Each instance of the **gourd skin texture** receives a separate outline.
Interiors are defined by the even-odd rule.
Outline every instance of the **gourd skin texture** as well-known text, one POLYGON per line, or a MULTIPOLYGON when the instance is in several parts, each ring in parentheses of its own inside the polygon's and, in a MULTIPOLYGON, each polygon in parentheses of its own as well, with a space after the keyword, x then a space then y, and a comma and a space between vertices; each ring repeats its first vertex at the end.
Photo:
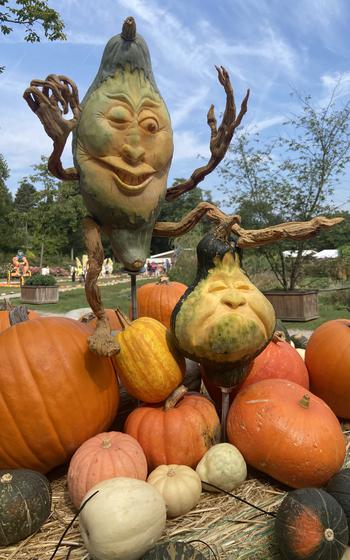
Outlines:
POLYGON ((346 451, 345 440, 338 420, 329 407, 320 399, 297 384, 281 379, 262 380, 249 386, 238 394, 230 408, 227 420, 227 433, 229 442, 238 447, 247 463, 261 471, 294 488, 324 485, 342 466, 346 451), (310 398, 308 407, 301 406, 300 402, 306 393, 310 398))
POLYGON ((177 302, 187 289, 186 285, 179 282, 160 282, 156 283, 148 283, 143 285, 138 288, 137 297, 137 301, 138 317, 148 316, 155 319, 162 323, 166 328, 170 328, 170 322, 171 314, 177 302))
POLYGON ((313 332, 308 342, 305 355, 305 362, 309 372, 310 380, 310 387, 313 392, 327 403, 338 417, 350 419, 350 377, 349 373, 350 365, 350 321, 347 319, 337 319, 325 322, 313 332))
POLYGON ((264 348, 273 334, 275 323, 275 314, 272 306, 265 296, 251 283, 240 267, 238 256, 227 251, 222 260, 216 259, 215 267, 209 270, 207 276, 186 292, 185 296, 175 310, 176 315, 173 324, 174 333, 179 346, 184 353, 193 359, 221 363, 234 363, 250 360, 264 348))
POLYGON ((210 491, 219 491, 204 483, 206 482, 210 483, 224 490, 228 491, 232 490, 246 479, 247 475, 247 469, 245 461, 239 450, 234 446, 228 443, 219 443, 210 448, 205 454, 197 465, 196 470, 202 481, 204 489, 210 491))
POLYGON ((152 471, 147 480, 147 482, 153 485, 160 493, 164 498, 167 508, 167 516, 171 518, 186 514, 197 505, 200 499, 202 488, 200 477, 194 470, 187 466, 174 464, 175 465, 161 465, 152 471))
POLYGON ((349 539, 350 537, 350 468, 344 468, 333 476, 328 482, 325 489, 329 494, 333 496, 342 507, 347 519, 349 532, 349 539))
POLYGON ((184 396, 175 407, 164 411, 162 407, 152 407, 142 406, 130 413, 125 424, 124 431, 138 440, 145 453, 150 471, 163 464, 180 464, 195 468, 199 461, 207 450, 213 445, 220 441, 220 422, 214 406, 208 399, 199 395, 188 394, 184 396))
POLYGON ((27 469, 18 469, 14 470, 0 470, 0 546, 6 546, 14 544, 30 535, 40 528, 46 520, 50 514, 51 508, 51 490, 49 481, 40 473, 27 469))
POLYGON ((321 489, 313 488, 309 488, 292 491, 288 493, 281 504, 277 512, 275 526, 275 534, 282 557, 287 560, 341 560, 345 551, 349 536, 347 524, 344 512, 334 498, 321 489))
POLYGON ((67 474, 67 483, 70 496, 76 508, 78 509, 82 499, 89 489, 101 481, 119 476, 144 480, 147 478, 147 461, 143 451, 139 443, 132 437, 120 432, 105 432, 92 437, 81 445, 72 457, 67 474))
POLYGON ((0 450, 0 468, 28 468, 45 473, 70 458, 79 445, 94 435, 109 427, 116 415, 119 398, 119 391, 112 362, 89 351, 87 341, 91 329, 79 322, 68 318, 47 317, 18 324, 4 331, 0 336, 0 422, 1 429, 0 450))
POLYGON ((185 360, 174 347, 170 338, 170 334, 164 326, 153 318, 143 317, 134 321, 124 331, 117 333, 116 339, 120 347, 120 352, 112 357, 116 370, 127 391, 136 398, 148 403, 158 403, 166 399, 175 388, 182 382, 185 372, 185 360))
POLYGON ((160 537, 166 524, 166 505, 160 493, 151 485, 143 481, 121 477, 104 481, 94 486, 84 497, 85 502, 95 491, 99 491, 86 505, 79 516, 79 527, 86 548, 94 560, 138 560, 160 537))

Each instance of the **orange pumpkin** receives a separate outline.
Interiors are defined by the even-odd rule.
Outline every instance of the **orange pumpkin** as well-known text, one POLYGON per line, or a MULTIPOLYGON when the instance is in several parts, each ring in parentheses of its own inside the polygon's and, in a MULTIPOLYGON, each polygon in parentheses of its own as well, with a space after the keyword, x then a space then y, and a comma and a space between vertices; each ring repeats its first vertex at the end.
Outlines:
POLYGON ((129 394, 142 401, 149 403, 159 403, 166 399, 170 394, 183 380, 186 368, 185 360, 173 346, 170 333, 159 321, 148 317, 141 317, 131 322, 118 310, 119 320, 124 321, 123 330, 116 335, 116 339, 120 348, 120 352, 112 356, 112 360, 119 377, 129 394))
MULTIPOLYGON (((262 352, 255 358, 250 367, 248 375, 245 380, 231 391, 230 396, 230 402, 232 402, 234 397, 239 391, 252 384, 265 379, 270 379, 277 378, 286 379, 309 389, 309 377, 307 369, 303 360, 296 350, 287 342, 275 336, 262 352)), ((202 368, 202 377, 206 388, 211 396, 215 401, 219 410, 221 409, 221 391, 206 377, 204 368, 202 368)))
POLYGON ((87 339, 92 330, 76 320, 59 317, 46 317, 20 323, 4 331, 0 336, 0 424, 1 428, 0 449, 0 468, 28 468, 44 473, 69 459, 77 448, 90 437, 108 428, 116 415, 119 395, 114 369, 110 359, 101 357, 89 351, 87 339))
MULTIPOLYGON (((0 333, 11 326, 9 313, 11 309, 7 310, 1 310, 0 313, 0 333)), ((37 312, 30 310, 28 310, 28 319, 30 320, 35 319, 40 317, 40 316, 37 312)))
POLYGON ((186 388, 180 386, 169 398, 163 406, 141 406, 130 413, 125 424, 124 431, 138 440, 145 453, 150 471, 162 464, 180 464, 195 468, 198 463, 205 453, 211 446, 220 441, 220 422, 214 406, 209 400, 198 394, 186 394, 186 388))
POLYGON ((350 419, 350 320, 346 319, 337 319, 326 322, 317 328, 312 334, 307 344, 305 356, 305 362, 309 372, 311 390, 328 404, 337 416, 350 419))
POLYGON ((249 386, 239 392, 230 408, 227 420, 227 433, 229 441, 240 450, 247 463, 289 486, 296 488, 311 486, 322 486, 341 468, 345 455, 345 440, 338 420, 329 407, 320 399, 297 384, 281 379, 267 379, 249 386))
POLYGON ((118 432, 105 432, 97 435, 89 439, 82 444, 73 455, 69 467, 67 477, 68 490, 71 498, 76 508, 78 509, 83 498, 88 491, 96 484, 105 480, 120 476, 121 477, 136 478, 142 480, 146 480, 147 476, 147 461, 144 453, 139 443, 132 437, 124 433, 118 432))
POLYGON ((175 305, 187 289, 186 285, 179 282, 170 282, 165 280, 154 283, 148 283, 139 287, 137 291, 137 309, 138 317, 146 316, 157 320, 170 329, 170 318, 175 305))
MULTIPOLYGON (((115 310, 110 308, 108 308, 104 310, 106 314, 112 331, 117 331, 121 330, 122 326, 118 318, 115 310)), ((81 320, 84 323, 88 324, 91 328, 95 329, 97 324, 97 319, 92 313, 82 317, 81 320)))

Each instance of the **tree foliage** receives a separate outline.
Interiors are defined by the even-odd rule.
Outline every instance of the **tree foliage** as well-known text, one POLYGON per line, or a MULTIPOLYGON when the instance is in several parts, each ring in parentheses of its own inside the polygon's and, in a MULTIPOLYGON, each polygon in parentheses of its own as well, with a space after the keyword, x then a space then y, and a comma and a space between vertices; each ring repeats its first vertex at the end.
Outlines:
MULTIPOLYGON (((316 106, 309 95, 304 97, 297 95, 301 111, 288 119, 285 123, 285 134, 271 142, 263 143, 259 135, 251 135, 246 130, 236 136, 230 148, 229 154, 219 171, 224 181, 222 187, 225 197, 241 216, 243 226, 249 228, 260 228, 286 221, 305 221, 319 215, 335 215, 336 207, 332 198, 336 186, 343 175, 350 160, 350 102, 340 106, 336 99, 337 89, 335 89, 327 105, 316 106)), ((280 242, 272 246, 262 247, 259 251, 265 255, 276 278, 283 289, 295 289, 302 270, 303 259, 302 252, 309 245, 306 241, 294 242, 280 242), (288 260, 283 254, 285 249, 297 250, 297 258, 288 260)))
MULTIPOLYGON (((4 35, 8 35, 14 31, 14 26, 19 26, 24 28, 24 40, 28 42, 40 42, 41 38, 40 31, 42 31, 45 37, 51 41, 67 39, 64 33, 64 24, 58 12, 48 6, 48 0, 0 0, 0 32, 4 35)), ((4 71, 4 67, 0 67, 0 72, 4 71)))

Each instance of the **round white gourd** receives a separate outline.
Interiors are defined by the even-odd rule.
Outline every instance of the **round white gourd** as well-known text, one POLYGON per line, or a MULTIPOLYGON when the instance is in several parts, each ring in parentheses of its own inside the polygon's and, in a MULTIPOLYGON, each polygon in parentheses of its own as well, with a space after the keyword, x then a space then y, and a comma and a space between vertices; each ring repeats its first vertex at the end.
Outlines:
POLYGON ((190 467, 183 465, 172 464, 170 465, 161 465, 152 471, 147 480, 147 482, 156 488, 163 497, 166 504, 168 517, 176 517, 187 513, 196 506, 200 499, 202 488, 202 484, 199 475, 190 467))
POLYGON ((86 548, 93 560, 135 560, 141 557, 160 537, 164 529, 166 521, 166 505, 160 493, 151 485, 141 480, 122 477, 118 477, 96 484, 84 497, 82 504, 93 494, 98 491, 85 506, 79 516, 79 528, 86 548))
POLYGON ((296 348, 296 350, 305 362, 305 354, 306 350, 302 348, 296 348))
POLYGON ((230 491, 246 479, 247 475, 247 467, 244 459, 241 453, 234 445, 227 443, 221 443, 213 446, 206 452, 198 464, 196 470, 202 481, 203 485, 203 489, 210 491, 218 491, 204 483, 206 482, 210 483, 226 491, 230 491))

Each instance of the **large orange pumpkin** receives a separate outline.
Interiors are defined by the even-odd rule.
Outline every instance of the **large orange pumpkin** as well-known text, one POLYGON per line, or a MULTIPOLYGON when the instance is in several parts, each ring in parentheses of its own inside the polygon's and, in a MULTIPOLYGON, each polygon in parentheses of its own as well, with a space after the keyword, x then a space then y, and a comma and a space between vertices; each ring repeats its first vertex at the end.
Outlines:
MULTIPOLYGON (((104 310, 106 314, 112 331, 117 331, 121 330, 122 326, 118 318, 115 310, 110 308, 108 308, 104 310)), ((93 312, 82 317, 80 320, 84 323, 88 324, 91 328, 95 329, 97 324, 97 319, 94 315, 93 312)))
MULTIPOLYGON (((0 333, 11 326, 10 317, 10 313, 11 309, 6 309, 8 310, 1 310, 0 313, 0 333)), ((28 310, 28 319, 30 320, 35 319, 40 317, 40 316, 37 312, 30 310, 28 310)))
POLYGON ((47 317, 20 323, 4 331, 0 336, 0 468, 28 468, 44 473, 67 460, 84 441, 109 427, 117 412, 119 393, 113 366, 110 359, 101 357, 89 351, 87 341, 91 329, 76 320, 59 317, 47 317))
POLYGON ((138 440, 145 453, 150 471, 162 464, 180 464, 195 468, 198 463, 208 449, 220 440, 220 422, 214 406, 209 400, 198 394, 186 394, 186 389, 181 385, 166 402, 164 406, 141 406, 130 413, 125 424, 124 431, 138 440))
POLYGON ((239 392, 230 408, 227 420, 227 433, 229 441, 239 449, 248 464, 268 474, 274 478, 294 488, 323 485, 341 468, 345 455, 345 440, 338 420, 326 403, 299 385, 283 379, 267 379, 249 386, 239 392))
MULTIPOLYGON (((230 402, 232 402, 234 397, 239 391, 252 384, 265 379, 279 378, 291 381, 309 389, 309 377, 307 369, 303 360, 296 350, 289 343, 274 336, 272 340, 260 354, 255 358, 250 367, 248 375, 245 380, 231 391, 230 396, 230 402)), ((215 401, 219 410, 221 409, 221 391, 206 377, 204 368, 202 368, 202 377, 206 388, 211 396, 215 401)))
POLYGON ((144 316, 154 318, 170 329, 170 318, 173 310, 177 302, 187 289, 186 285, 179 282, 160 281, 155 283, 148 283, 139 287, 137 293, 137 309, 138 317, 142 317, 144 316))
POLYGON ((131 322, 118 310, 120 320, 125 320, 123 331, 116 333, 116 339, 120 348, 120 352, 112 356, 113 363, 120 378, 128 393, 138 399, 148 403, 159 403, 166 399, 175 388, 182 383, 186 369, 185 360, 175 348, 172 342, 170 333, 163 324, 156 320, 148 317, 141 317, 131 322))
POLYGON ((305 356, 305 362, 309 372, 311 390, 328 404, 337 416, 350 419, 350 320, 346 319, 337 319, 326 322, 317 328, 312 334, 307 345, 305 356))
POLYGON ((147 478, 147 461, 144 453, 139 443, 132 437, 124 433, 112 431, 98 434, 84 442, 75 452, 70 462, 67 477, 68 490, 71 498, 76 508, 79 508, 81 502, 84 496, 94 485, 105 480, 119 476, 144 480, 147 478))

